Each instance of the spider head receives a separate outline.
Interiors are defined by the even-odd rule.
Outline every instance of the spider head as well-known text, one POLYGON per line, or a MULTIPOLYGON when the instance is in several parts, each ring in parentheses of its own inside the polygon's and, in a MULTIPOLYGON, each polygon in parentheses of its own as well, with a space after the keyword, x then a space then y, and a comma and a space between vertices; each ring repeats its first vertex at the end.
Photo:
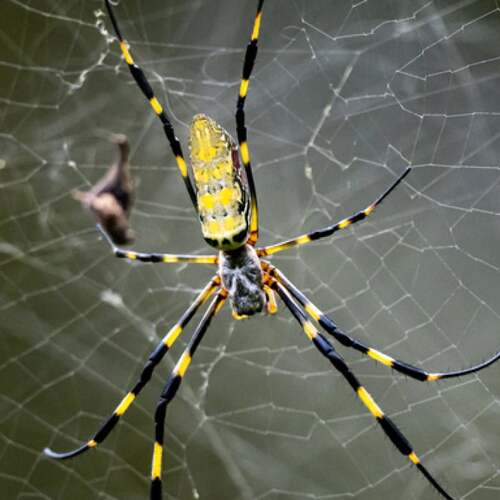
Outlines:
POLYGON ((228 291, 234 318, 239 319, 253 315, 262 311, 266 303, 266 297, 262 288, 262 271, 260 266, 260 262, 253 247, 246 245, 236 250, 229 252, 221 252, 219 263, 219 270, 223 286, 228 291))

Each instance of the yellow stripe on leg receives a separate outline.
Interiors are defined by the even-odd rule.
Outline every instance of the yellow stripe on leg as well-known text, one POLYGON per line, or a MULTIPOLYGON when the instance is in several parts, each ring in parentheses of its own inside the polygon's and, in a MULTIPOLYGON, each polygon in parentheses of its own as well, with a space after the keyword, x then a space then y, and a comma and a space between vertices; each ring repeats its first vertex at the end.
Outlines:
POLYGON ((258 222, 257 209, 256 205, 255 200, 252 200, 252 206, 251 223, 250 227, 251 231, 251 235, 250 239, 253 243, 254 245, 257 241, 258 237, 258 222))
POLYGON ((217 264, 218 261, 217 256, 201 256, 196 258, 196 262, 198 263, 205 264, 217 264))
POLYGON ((360 386, 357 391, 357 394, 363 403, 369 410, 372 415, 376 418, 383 418, 384 414, 380 407, 377 404, 372 397, 366 390, 363 386, 360 386))
POLYGON ((265 248, 259 248, 257 251, 257 255, 260 256, 267 256, 271 255, 277 251, 272 252, 271 248, 274 250, 275 247, 268 247, 270 248, 263 247, 265 248))
POLYGON ((173 263, 188 262, 202 264, 217 264, 217 256, 208 255, 202 256, 181 256, 169 254, 164 254, 160 256, 163 263, 173 263))
POLYGON ((303 329, 306 334, 310 340, 313 340, 317 335, 317 331, 314 326, 310 322, 306 320, 303 324, 303 329))
POLYGON ((305 244, 311 241, 311 239, 309 235, 303 235, 299 237, 295 240, 295 242, 298 246, 299 245, 305 244))
POLYGON ((241 81, 239 95, 242 98, 244 98, 247 94, 248 91, 249 81, 248 79, 244 79, 241 81))
POLYGON ((150 102, 151 105, 156 114, 159 115, 163 112, 163 108, 156 97, 152 97, 149 102, 150 102))
POLYGON ((345 219, 338 223, 338 225, 339 229, 343 229, 347 227, 351 224, 351 221, 349 219, 345 219))
POLYGON ((114 413, 118 416, 120 416, 124 414, 132 403, 136 397, 132 392, 129 392, 123 399, 117 407, 114 413))
POLYGON ((162 455, 163 449, 162 445, 155 441, 154 446, 153 459, 152 464, 151 477, 153 480, 161 477, 162 461, 162 455))
POLYGON ((271 255, 282 251, 288 248, 305 244, 313 240, 307 235, 302 235, 294 240, 288 241, 283 243, 260 248, 257 252, 259 256, 267 255, 271 255))
POLYGON ((248 145, 246 141, 245 141, 240 144, 240 149, 242 160, 245 165, 247 165, 250 163, 250 159, 249 154, 248 145))
POLYGON ((220 311, 224 304, 226 299, 227 295, 223 295, 221 294, 222 299, 221 300, 217 305, 215 311, 214 310, 214 315, 218 314, 219 310, 220 311))
POLYGON ((416 465, 420 463, 420 459, 418 457, 415 453, 416 452, 412 452, 408 457, 412 463, 414 463, 416 465))
POLYGON ((253 29, 251 37, 252 40, 257 40, 259 36, 259 33, 261 24, 262 12, 259 12, 256 17, 254 23, 253 29))
POLYGON ((314 304, 313 304, 309 302, 304 305, 305 310, 314 320, 319 321, 321 317, 321 313, 314 304))
POLYGON ((394 363, 394 359, 374 349, 370 348, 367 353, 368 356, 377 361, 387 366, 392 367, 394 363))
POLYGON ((124 40, 120 42, 120 48, 122 52, 126 62, 129 65, 133 65, 134 63, 133 59, 130 53, 127 44, 128 43, 124 40))
POLYGON ((248 319, 249 316, 244 314, 241 315, 237 313, 237 312, 233 310, 232 312, 232 316, 234 320, 238 321, 248 319))
POLYGON ((127 252, 126 255, 127 259, 132 260, 136 260, 137 256, 137 254, 133 252, 127 252))
POLYGON ((187 178, 187 168, 186 163, 183 157, 179 155, 176 157, 177 164, 182 176, 185 178, 186 176, 187 178))
POLYGON ((277 305, 276 297, 274 292, 269 286, 265 285, 264 288, 265 293, 267 297, 267 302, 266 307, 267 313, 271 315, 276 314, 278 308, 277 305))
POLYGON ((94 448, 98 446, 97 445, 98 443, 93 439, 87 442, 87 446, 90 448, 94 448))
POLYGON ((434 381, 440 380, 441 376, 441 375, 436 373, 434 374, 428 374, 427 377, 427 381, 431 382, 434 381))
POLYGON ((169 331, 165 337, 164 336, 163 342, 166 346, 170 348, 174 343, 183 330, 182 326, 178 324, 177 324, 169 331))
POLYGON ((178 375, 182 377, 183 377, 187 369, 191 362, 191 357, 189 353, 188 352, 184 352, 178 362, 174 369, 174 372, 178 375))
POLYGON ((179 258, 177 256, 173 255, 163 255, 162 258, 162 262, 165 263, 177 263, 179 262, 179 258))

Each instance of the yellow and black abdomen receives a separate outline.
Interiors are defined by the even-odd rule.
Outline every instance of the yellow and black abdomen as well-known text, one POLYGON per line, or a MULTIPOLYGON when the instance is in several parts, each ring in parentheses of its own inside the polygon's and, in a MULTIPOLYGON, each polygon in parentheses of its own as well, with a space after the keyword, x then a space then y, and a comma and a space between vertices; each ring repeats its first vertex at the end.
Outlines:
POLYGON ((221 250, 230 250, 238 248, 244 245, 248 239, 249 231, 250 202, 248 184, 244 170, 240 168, 237 146, 229 134, 215 121, 203 114, 199 114, 194 117, 191 125, 189 142, 191 163, 197 194, 197 201, 203 236, 207 243, 221 250))

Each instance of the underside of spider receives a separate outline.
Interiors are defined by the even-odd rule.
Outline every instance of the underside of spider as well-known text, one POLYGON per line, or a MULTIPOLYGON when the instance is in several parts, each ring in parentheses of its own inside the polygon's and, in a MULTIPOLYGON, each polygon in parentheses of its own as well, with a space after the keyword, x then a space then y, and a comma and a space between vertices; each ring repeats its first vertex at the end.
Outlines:
POLYGON ((155 411, 155 437, 151 473, 151 500, 159 500, 162 496, 162 463, 165 420, 168 406, 175 396, 197 349, 212 319, 229 297, 234 317, 239 320, 265 310, 272 315, 277 309, 275 293, 298 322, 307 338, 347 383, 398 451, 412 463, 445 499, 453 499, 423 465, 409 441, 375 401, 328 339, 320 332, 320 328, 343 346, 355 350, 379 363, 421 382, 429 382, 466 375, 482 370, 500 359, 500 352, 480 364, 458 371, 431 373, 405 362, 396 359, 349 336, 316 306, 279 270, 263 257, 327 237, 369 217, 410 172, 410 167, 403 171, 381 195, 364 209, 331 225, 270 246, 257 247, 259 232, 257 200, 251 166, 244 109, 251 74, 256 56, 264 0, 259 0, 250 40, 246 52, 236 108, 236 128, 238 145, 220 125, 205 115, 195 115, 189 133, 191 176, 172 125, 163 107, 155 96, 145 75, 133 58, 119 28, 109 0, 104 0, 124 58, 133 77, 160 120, 191 200, 200 220, 203 236, 209 245, 219 250, 218 255, 184 255, 160 253, 144 253, 118 248, 103 228, 98 227, 111 246, 115 256, 133 261, 156 263, 192 263, 218 266, 216 273, 150 355, 135 385, 126 393, 113 412, 91 439, 71 452, 59 453, 45 448, 46 455, 56 459, 66 459, 81 454, 103 442, 151 378, 153 371, 182 333, 197 311, 213 296, 184 351, 180 357, 163 389, 155 411))

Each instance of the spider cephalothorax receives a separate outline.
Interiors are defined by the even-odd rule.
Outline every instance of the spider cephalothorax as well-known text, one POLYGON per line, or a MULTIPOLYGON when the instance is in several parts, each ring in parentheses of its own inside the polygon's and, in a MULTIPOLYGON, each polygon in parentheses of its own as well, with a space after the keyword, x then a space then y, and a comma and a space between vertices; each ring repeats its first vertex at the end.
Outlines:
POLYGON ((219 257, 219 274, 221 278, 223 287, 228 291, 229 296, 234 315, 238 318, 249 316, 261 312, 266 302, 266 298, 263 288, 263 275, 260 262, 254 247, 249 245, 245 245, 230 252, 220 252, 219 257))
POLYGON ((159 500, 162 495, 162 458, 167 405, 173 400, 197 349, 213 318, 229 296, 235 317, 239 318, 259 313, 265 306, 270 315, 276 312, 275 292, 300 325, 307 338, 347 383, 399 452, 409 460, 445 499, 453 500, 420 461, 411 444, 361 383, 335 347, 317 327, 314 322, 344 347, 353 349, 377 362, 421 382, 429 382, 466 375, 483 369, 500 359, 500 352, 483 362, 466 369, 449 372, 432 373, 393 358, 349 336, 307 298, 280 270, 261 258, 329 236, 369 217, 382 202, 403 180, 412 171, 409 167, 373 202, 364 209, 331 225, 273 245, 256 248, 259 235, 257 199, 251 168, 244 109, 252 69, 255 61, 264 0, 259 0, 250 41, 247 47, 236 107, 236 127, 239 150, 230 136, 220 125, 204 115, 195 116, 190 131, 190 150, 195 188, 191 181, 181 147, 169 118, 155 95, 144 73, 135 63, 115 19, 110 0, 104 0, 125 60, 136 82, 160 120, 192 203, 200 218, 204 239, 219 250, 219 255, 185 255, 128 251, 116 247, 107 233, 103 232, 117 257, 135 261, 158 263, 185 263, 218 265, 218 271, 162 339, 149 357, 136 383, 124 396, 111 415, 92 438, 78 448, 65 453, 58 453, 46 448, 45 453, 52 458, 65 459, 78 455, 98 446, 109 434, 151 378, 153 371, 182 333, 194 314, 215 294, 163 389, 155 411, 155 439, 151 472, 151 500, 159 500), (241 155, 242 169, 237 153, 241 155))

